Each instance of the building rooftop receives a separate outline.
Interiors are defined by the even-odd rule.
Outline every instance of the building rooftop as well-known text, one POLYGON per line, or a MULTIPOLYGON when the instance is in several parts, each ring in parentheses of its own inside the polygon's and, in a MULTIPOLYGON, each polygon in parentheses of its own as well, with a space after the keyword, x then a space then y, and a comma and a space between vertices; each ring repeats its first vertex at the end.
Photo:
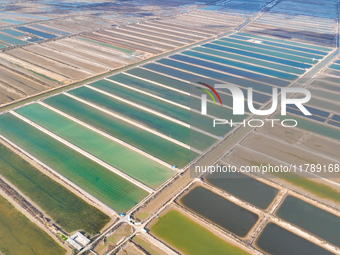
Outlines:
POLYGON ((80 250, 84 247, 89 243, 90 243, 90 240, 82 234, 79 232, 77 232, 68 239, 67 240, 68 243, 72 245, 72 246, 78 250, 80 250))

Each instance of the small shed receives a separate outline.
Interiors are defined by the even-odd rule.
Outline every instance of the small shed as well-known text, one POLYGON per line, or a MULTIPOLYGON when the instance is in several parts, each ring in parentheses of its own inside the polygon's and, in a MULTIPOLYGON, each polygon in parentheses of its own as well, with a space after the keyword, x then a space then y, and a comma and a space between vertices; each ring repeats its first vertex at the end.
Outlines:
POLYGON ((85 247, 85 246, 91 242, 89 239, 79 232, 77 232, 69 238, 65 241, 72 245, 75 249, 80 250, 85 247))

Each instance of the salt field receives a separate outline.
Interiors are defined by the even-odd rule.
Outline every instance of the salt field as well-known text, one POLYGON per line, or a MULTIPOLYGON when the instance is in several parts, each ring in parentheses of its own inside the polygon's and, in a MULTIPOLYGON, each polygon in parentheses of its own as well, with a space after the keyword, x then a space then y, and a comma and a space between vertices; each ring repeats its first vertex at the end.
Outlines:
POLYGON ((339 3, 334 0, 321 1, 218 0, 214 2, 186 0, 163 1, 147 0, 125 1, 90 0, 76 1, 5 1, 0 4, 0 184, 1 229, 0 254, 29 254, 168 255, 227 254, 244 255, 339 254, 340 184, 339 180, 340 98, 339 3), (304 102, 296 105, 291 99, 299 99, 304 102))

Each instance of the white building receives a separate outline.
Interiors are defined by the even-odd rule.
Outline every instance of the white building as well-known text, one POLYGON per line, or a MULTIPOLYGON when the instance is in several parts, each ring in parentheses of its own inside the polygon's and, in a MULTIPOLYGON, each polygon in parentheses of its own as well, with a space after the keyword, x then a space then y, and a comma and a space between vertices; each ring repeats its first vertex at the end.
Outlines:
POLYGON ((90 243, 90 240, 82 234, 79 232, 77 232, 69 238, 65 241, 72 245, 75 249, 80 250, 86 246, 86 245, 90 243))

